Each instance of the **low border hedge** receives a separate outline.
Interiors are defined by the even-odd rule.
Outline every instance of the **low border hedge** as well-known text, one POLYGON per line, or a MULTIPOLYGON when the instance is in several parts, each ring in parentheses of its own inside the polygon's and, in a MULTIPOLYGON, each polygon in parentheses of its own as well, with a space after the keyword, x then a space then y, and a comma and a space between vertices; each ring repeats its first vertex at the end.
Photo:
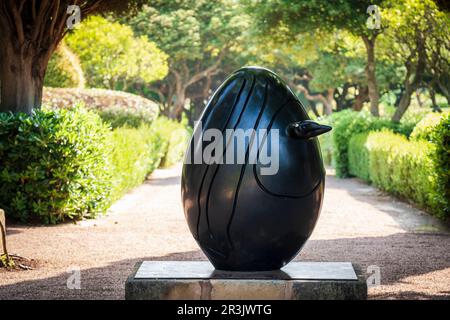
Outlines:
POLYGON ((372 183, 383 190, 410 200, 444 220, 449 217, 449 206, 450 198, 445 190, 449 187, 450 173, 448 162, 450 162, 450 150, 447 145, 446 151, 438 151, 442 148, 435 144, 424 140, 409 140, 404 136, 388 131, 361 133, 354 136, 349 141, 349 167, 350 173, 372 183), (442 162, 448 161, 446 165, 442 162))
MULTIPOLYGON (((187 126, 165 118, 157 118, 151 125, 144 122, 135 126, 129 126, 125 120, 122 125, 111 130, 111 123, 102 121, 98 113, 79 107, 69 109, 43 110, 36 111, 30 116, 23 114, 0 113, 0 207, 4 208, 8 216, 25 222, 39 219, 45 223, 55 223, 68 219, 92 218, 105 211, 112 202, 134 187, 142 183, 150 173, 160 165, 163 160, 167 166, 180 161, 184 154, 189 133, 187 126)), ((124 114, 118 113, 122 119, 124 114)))
POLYGON ((24 221, 37 218, 46 223, 55 223, 66 218, 73 219, 96 216, 99 212, 103 212, 110 205, 111 186, 109 137, 110 139, 110 129, 103 123, 98 115, 81 108, 70 110, 36 111, 30 116, 23 114, 0 113, 0 205, 8 216, 24 221))

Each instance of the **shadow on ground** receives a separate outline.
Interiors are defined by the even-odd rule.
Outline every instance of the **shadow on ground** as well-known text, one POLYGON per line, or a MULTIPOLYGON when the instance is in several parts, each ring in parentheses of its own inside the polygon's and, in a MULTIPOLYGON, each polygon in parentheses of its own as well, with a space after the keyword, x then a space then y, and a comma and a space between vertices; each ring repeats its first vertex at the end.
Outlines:
MULTIPOLYGON (((450 235, 435 235, 408 233, 401 233, 383 237, 368 237, 348 238, 332 240, 310 240, 296 260, 311 261, 350 261, 360 265, 363 271, 370 265, 378 265, 381 270, 381 285, 388 285, 404 281, 407 277, 420 275, 450 268, 450 235)), ((136 259, 130 259, 114 262, 102 267, 81 270, 81 290, 68 289, 66 284, 71 274, 63 272, 56 276, 37 280, 20 282, 12 285, 5 285, 0 287, 0 299, 124 299, 124 286, 126 279, 132 271, 135 264, 144 260, 205 260, 204 256, 200 250, 169 254, 164 256, 153 256, 136 259)), ((392 299, 450 299, 450 293, 448 289, 432 296, 422 292, 403 291, 391 293, 373 294, 369 298, 392 299)), ((35 272, 33 271, 20 271, 24 272, 35 272)))

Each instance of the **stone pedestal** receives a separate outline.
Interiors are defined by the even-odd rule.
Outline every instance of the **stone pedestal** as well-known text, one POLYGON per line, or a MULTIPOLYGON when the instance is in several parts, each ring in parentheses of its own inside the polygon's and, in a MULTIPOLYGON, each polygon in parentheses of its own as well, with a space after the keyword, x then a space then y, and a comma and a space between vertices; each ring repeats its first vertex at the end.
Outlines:
POLYGON ((175 300, 179 299, 196 300, 225 300, 229 299, 264 300, 281 300, 342 299, 367 299, 367 287, 365 278, 360 273, 350 262, 292 262, 280 270, 265 272, 230 272, 215 270, 209 262, 203 261, 145 261, 137 264, 134 271, 127 281, 125 287, 125 295, 127 300, 175 300))

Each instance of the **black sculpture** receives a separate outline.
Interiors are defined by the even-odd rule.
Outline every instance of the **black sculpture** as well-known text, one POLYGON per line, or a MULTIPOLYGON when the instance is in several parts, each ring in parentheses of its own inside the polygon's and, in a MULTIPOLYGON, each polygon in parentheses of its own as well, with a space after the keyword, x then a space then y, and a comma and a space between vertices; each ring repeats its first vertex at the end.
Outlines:
MULTIPOLYGON (((226 129, 267 129, 266 140, 272 139, 270 133, 279 130, 279 171, 273 175, 262 175, 260 169, 265 166, 259 162, 250 163, 249 158, 251 139, 246 145, 245 163, 241 164, 199 164, 191 163, 195 153, 201 155, 207 144, 192 138, 186 157, 182 175, 182 200, 186 218, 191 232, 201 248, 216 269, 235 271, 258 271, 275 270, 281 268, 296 256, 313 231, 320 212, 323 197, 325 172, 316 136, 328 131, 331 127, 320 125, 310 120, 300 101, 276 74, 267 69, 256 67, 247 67, 234 72, 213 95, 200 119, 202 126, 197 126, 193 136, 213 127, 225 133, 226 129)), ((224 138, 225 153, 231 143, 224 138)))

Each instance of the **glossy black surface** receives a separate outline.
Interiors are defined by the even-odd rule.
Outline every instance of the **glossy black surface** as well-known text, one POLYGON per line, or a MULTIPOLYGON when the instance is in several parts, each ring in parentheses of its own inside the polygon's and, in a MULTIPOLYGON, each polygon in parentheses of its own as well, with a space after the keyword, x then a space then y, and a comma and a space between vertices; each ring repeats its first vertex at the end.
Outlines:
MULTIPOLYGON (((311 234, 319 216, 323 197, 325 172, 316 136, 332 129, 312 122, 298 99, 277 75, 266 69, 254 67, 239 69, 229 77, 215 93, 206 108, 201 118, 203 131, 214 127, 223 132, 227 129, 267 129, 269 134, 267 139, 271 139, 271 130, 279 128, 279 171, 274 175, 262 175, 260 171, 261 163, 251 164, 246 156, 244 164, 184 164, 182 175, 182 200, 186 218, 191 232, 201 248, 217 270, 254 271, 273 270, 281 268, 296 256, 311 234)), ((207 144, 193 139, 186 156, 202 152, 207 144)), ((201 127, 197 126, 193 134, 199 133, 201 127)), ((246 148, 248 154, 249 147, 247 143, 246 148)))

